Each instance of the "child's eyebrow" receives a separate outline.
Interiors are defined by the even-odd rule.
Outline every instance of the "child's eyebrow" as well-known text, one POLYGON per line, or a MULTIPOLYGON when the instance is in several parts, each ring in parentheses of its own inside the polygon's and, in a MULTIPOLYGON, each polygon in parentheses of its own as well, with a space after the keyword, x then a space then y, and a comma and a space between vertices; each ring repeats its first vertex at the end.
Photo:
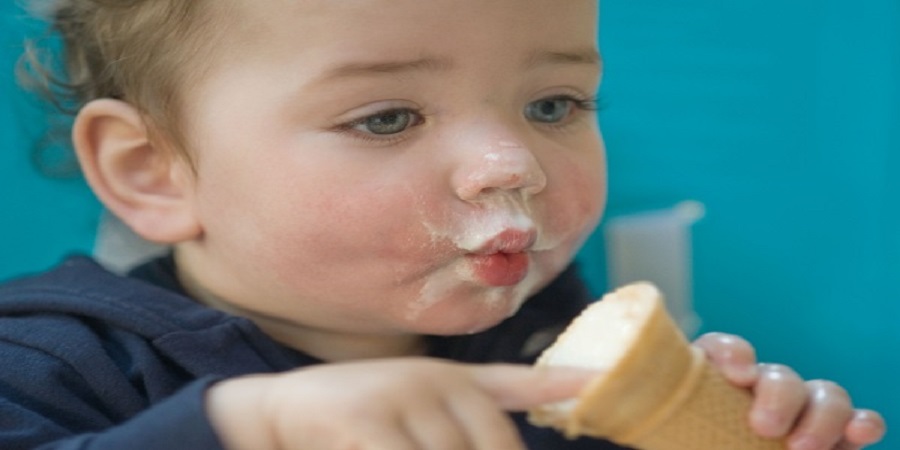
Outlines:
MULTIPOLYGON (((433 56, 425 56, 415 59, 391 61, 353 62, 338 65, 326 70, 317 79, 321 81, 334 79, 353 78, 377 75, 393 75, 405 72, 431 72, 450 71, 456 66, 452 59, 433 56)), ((527 69, 531 69, 546 65, 579 65, 600 66, 601 58, 598 51, 593 48, 580 49, 555 51, 542 50, 533 52, 526 57, 523 66, 527 69)))
POLYGON ((454 65, 450 59, 434 57, 424 57, 410 60, 366 62, 354 62, 345 64, 326 70, 321 79, 340 78, 351 78, 363 76, 391 74, 395 74, 403 72, 428 71, 444 71, 452 69, 454 65))
POLYGON ((583 65, 600 66, 602 60, 598 51, 593 48, 586 48, 584 49, 579 49, 559 51, 535 51, 526 58, 525 68, 531 69, 545 65, 583 65))

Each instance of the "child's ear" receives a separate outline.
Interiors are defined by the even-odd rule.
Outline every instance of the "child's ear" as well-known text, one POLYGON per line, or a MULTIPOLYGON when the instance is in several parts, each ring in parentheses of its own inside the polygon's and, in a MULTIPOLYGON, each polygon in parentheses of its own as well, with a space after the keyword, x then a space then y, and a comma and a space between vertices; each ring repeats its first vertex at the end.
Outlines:
POLYGON ((80 165, 89 184, 104 205, 136 233, 145 239, 160 243, 175 243, 199 237, 202 231, 192 206, 193 176, 187 159, 175 155, 171 149, 154 144, 142 115, 127 102, 109 99, 94 100, 84 106, 76 117, 73 128, 73 142, 80 165))

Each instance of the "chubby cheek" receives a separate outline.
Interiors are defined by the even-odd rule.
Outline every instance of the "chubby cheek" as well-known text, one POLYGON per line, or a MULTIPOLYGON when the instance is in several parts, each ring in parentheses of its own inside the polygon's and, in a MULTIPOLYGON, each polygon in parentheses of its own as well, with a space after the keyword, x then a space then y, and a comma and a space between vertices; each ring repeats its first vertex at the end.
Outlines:
POLYGON ((606 167, 602 143, 597 145, 596 151, 580 155, 576 158, 556 160, 548 179, 548 186, 546 196, 540 204, 543 209, 541 213, 546 219, 545 225, 549 231, 565 238, 559 250, 565 250, 569 259, 573 256, 599 223, 606 204, 606 167))
POLYGON ((325 309, 330 305, 353 304, 354 309, 365 308, 364 302, 376 304, 389 296, 400 275, 396 267, 425 264, 430 238, 411 208, 409 188, 389 182, 380 183, 367 174, 327 171, 304 172, 283 162, 256 170, 212 171, 203 175, 203 211, 208 248, 217 254, 214 261, 226 261, 229 277, 224 283, 232 286, 235 297, 269 297, 267 309, 309 306, 325 309))
MULTIPOLYGON (((322 279, 325 290, 334 288, 329 281, 335 277, 352 277, 359 286, 386 288, 396 283, 403 276, 399 268, 408 265, 427 265, 431 240, 427 231, 411 207, 408 191, 402 186, 373 186, 367 189, 347 191, 334 191, 310 201, 290 212, 291 217, 279 223, 275 222, 270 230, 274 235, 274 241, 283 243, 276 260, 283 261, 277 269, 283 279, 296 282, 299 267, 306 267, 305 273, 314 274, 304 284, 315 285, 322 279)), ((273 211, 270 216, 280 214, 273 211)))
POLYGON ((275 263, 276 283, 317 302, 335 308, 335 313, 349 316, 350 320, 365 321, 364 326, 395 326, 406 330, 426 333, 467 331, 476 327, 473 323, 484 304, 473 300, 483 294, 462 283, 457 272, 458 252, 452 241, 436 232, 431 225, 434 221, 446 224, 460 219, 449 212, 450 197, 432 177, 415 178, 422 175, 408 174, 381 184, 372 183, 360 189, 334 190, 304 206, 292 221, 304 226, 272 229, 288 245, 272 250, 279 253, 268 260, 275 263), (436 304, 444 305, 433 311, 428 311, 436 304))

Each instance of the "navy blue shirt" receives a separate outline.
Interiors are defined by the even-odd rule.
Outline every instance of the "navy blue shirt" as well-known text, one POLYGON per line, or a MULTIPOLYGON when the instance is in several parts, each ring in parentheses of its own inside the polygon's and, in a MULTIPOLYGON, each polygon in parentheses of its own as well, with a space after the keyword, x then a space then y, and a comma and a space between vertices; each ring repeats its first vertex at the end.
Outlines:
MULTIPOLYGON (((72 257, 53 270, 40 275, 16 280, 0 286, 0 449, 140 449, 222 449, 204 411, 205 389, 219 380, 247 374, 281 372, 323 362, 274 342, 249 320, 211 309, 189 298, 175 279, 172 258, 162 258, 139 267, 126 277, 112 274, 87 257, 72 257)), ((572 267, 550 285, 529 300, 515 316, 487 331, 469 336, 430 338, 430 356, 466 362, 504 362, 529 363, 591 299, 572 267)), ((624 448, 602 441, 586 439, 567 441, 554 431, 529 425, 519 413, 513 416, 530 449, 565 450, 608 450, 624 448)))

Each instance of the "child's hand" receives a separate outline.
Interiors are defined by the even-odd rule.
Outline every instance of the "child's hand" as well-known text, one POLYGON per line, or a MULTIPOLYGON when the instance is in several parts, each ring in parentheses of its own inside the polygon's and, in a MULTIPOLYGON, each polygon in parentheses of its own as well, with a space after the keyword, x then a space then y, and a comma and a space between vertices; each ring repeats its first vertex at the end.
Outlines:
POLYGON ((207 412, 227 449, 358 449, 362 450, 467 449, 525 449, 516 429, 504 411, 523 410, 542 404, 576 396, 582 386, 597 373, 571 369, 535 369, 525 366, 503 365, 465 365, 421 358, 320 365, 284 374, 251 376, 221 382, 210 389, 207 399, 207 412))
POLYGON ((703 349, 711 360, 733 384, 751 388, 755 397, 750 417, 751 426, 758 434, 768 437, 788 437, 789 450, 855 450, 880 441, 885 433, 885 424, 880 414, 872 410, 854 409, 850 397, 842 387, 830 381, 818 380, 805 381, 789 367, 777 364, 757 364, 754 348, 746 341, 736 336, 718 333, 711 333, 700 337, 693 344, 703 349))

